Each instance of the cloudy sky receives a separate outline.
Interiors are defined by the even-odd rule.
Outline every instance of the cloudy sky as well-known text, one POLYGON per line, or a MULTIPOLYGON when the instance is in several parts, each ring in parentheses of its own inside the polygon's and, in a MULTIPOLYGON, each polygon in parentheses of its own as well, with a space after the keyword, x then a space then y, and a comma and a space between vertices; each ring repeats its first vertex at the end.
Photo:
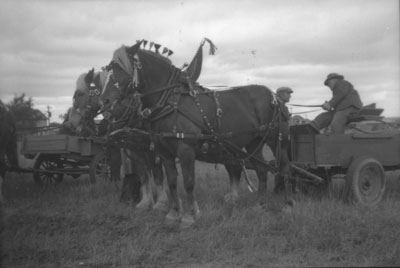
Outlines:
MULTIPOLYGON (((164 45, 175 52, 170 58, 178 68, 192 59, 203 37, 211 39, 219 49, 214 56, 209 56, 206 46, 202 73, 198 82, 205 86, 223 85, 232 86, 251 84, 262 84, 274 90, 282 85, 294 88, 291 103, 302 104, 320 104, 331 98, 331 91, 322 84, 328 73, 335 72, 342 74, 357 88, 365 105, 376 101, 378 107, 385 109, 384 116, 400 116, 399 57, 399 0, 330 0, 324 1, 308 0, 278 1, 266 0, 214 1, 164 0, 100 1, 10 1, 0 0, 0 99, 8 103, 15 94, 25 93, 34 100, 35 108, 44 111, 50 106, 53 113, 52 121, 61 121, 58 117, 72 105, 72 96, 78 76, 93 67, 99 69, 110 61, 114 50, 123 45, 132 45, 139 39, 144 39, 164 45)), ((292 112, 307 111, 311 108, 293 108, 292 112)), ((302 115, 312 119, 318 112, 302 115)))

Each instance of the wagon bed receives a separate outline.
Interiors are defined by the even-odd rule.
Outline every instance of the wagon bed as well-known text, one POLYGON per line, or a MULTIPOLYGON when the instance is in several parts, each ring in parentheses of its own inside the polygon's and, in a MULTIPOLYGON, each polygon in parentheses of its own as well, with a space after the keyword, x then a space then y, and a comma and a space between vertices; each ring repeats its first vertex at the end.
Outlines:
POLYGON ((24 137, 21 149, 21 153, 27 158, 32 159, 36 158, 33 168, 26 168, 19 170, 23 172, 32 172, 35 182, 42 184, 52 183, 61 181, 64 175, 70 175, 76 178, 83 174, 89 174, 91 183, 96 182, 96 177, 101 177, 104 179, 110 179, 109 162, 106 152, 106 140, 98 137, 90 137, 86 138, 82 137, 66 135, 51 135, 39 136, 29 135, 24 137))
POLYGON ((354 158, 367 155, 376 159, 388 170, 400 168, 400 132, 396 131, 375 133, 361 133, 326 135, 320 134, 316 134, 314 130, 308 125, 291 126, 292 139, 291 154, 293 163, 314 167, 321 166, 348 168, 354 158))
POLYGON ((91 156, 95 155, 103 150, 104 145, 106 144, 106 140, 101 138, 95 137, 84 138, 82 137, 66 135, 58 135, 36 136, 26 136, 23 141, 22 146, 22 153, 25 155, 34 155, 39 153, 54 154, 77 154, 83 156, 91 156))
POLYGON ((383 197, 386 187, 385 171, 400 169, 400 131, 396 130, 389 130, 376 133, 355 133, 326 135, 317 133, 310 125, 296 125, 291 127, 290 131, 291 135, 291 146, 290 153, 292 165, 302 168, 319 177, 328 184, 332 177, 336 175, 343 175, 346 180, 346 190, 349 198, 366 205, 373 205, 378 203, 383 197))

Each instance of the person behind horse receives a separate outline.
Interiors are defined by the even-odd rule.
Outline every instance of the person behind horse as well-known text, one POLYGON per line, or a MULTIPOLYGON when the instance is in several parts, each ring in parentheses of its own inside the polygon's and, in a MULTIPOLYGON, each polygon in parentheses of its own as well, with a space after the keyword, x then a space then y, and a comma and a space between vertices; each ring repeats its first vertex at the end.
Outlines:
MULTIPOLYGON (((289 134, 289 122, 291 115, 286 105, 290 100, 292 92, 294 91, 290 88, 288 87, 281 87, 276 90, 276 97, 279 107, 279 109, 281 113, 281 125, 280 127, 283 132, 283 135, 288 136, 289 134)), ((275 181, 274 192, 277 193, 282 192, 285 188, 285 183, 282 175, 278 173, 275 177, 275 181)), ((287 146, 282 146, 285 144, 280 144, 282 148, 287 146)))
POLYGON ((332 92, 332 97, 329 101, 322 104, 322 108, 327 111, 320 114, 309 124, 318 131, 329 126, 330 126, 332 134, 343 134, 350 114, 354 113, 361 109, 363 104, 357 91, 350 82, 344 80, 344 76, 336 73, 329 73, 324 83, 324 84, 330 88, 332 92))

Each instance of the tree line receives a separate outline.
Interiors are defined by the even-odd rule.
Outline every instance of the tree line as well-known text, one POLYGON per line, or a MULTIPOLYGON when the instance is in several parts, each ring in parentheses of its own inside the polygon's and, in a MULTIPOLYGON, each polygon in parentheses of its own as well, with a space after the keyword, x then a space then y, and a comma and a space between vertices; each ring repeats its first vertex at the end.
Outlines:
MULTIPOLYGON (((20 95, 15 95, 13 99, 9 102, 4 104, 7 110, 12 113, 15 119, 17 128, 33 128, 37 126, 38 121, 45 121, 45 122, 51 118, 51 113, 52 112, 48 111, 46 116, 42 111, 34 108, 34 105, 32 97, 28 97, 24 92, 20 95)), ((59 123, 52 123, 49 125, 59 125, 59 123)), ((61 118, 64 119, 66 115, 62 115, 61 118)))

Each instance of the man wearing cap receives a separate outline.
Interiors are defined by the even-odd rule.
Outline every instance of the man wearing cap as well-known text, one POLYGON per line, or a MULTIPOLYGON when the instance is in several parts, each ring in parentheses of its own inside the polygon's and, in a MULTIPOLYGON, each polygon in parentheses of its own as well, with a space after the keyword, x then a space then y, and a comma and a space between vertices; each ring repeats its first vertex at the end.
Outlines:
POLYGON ((362 103, 358 92, 354 89, 353 85, 344 79, 344 76, 336 73, 329 73, 323 85, 327 86, 331 89, 333 96, 329 101, 322 104, 322 108, 328 111, 318 115, 310 124, 318 131, 329 126, 331 127, 331 133, 339 134, 343 134, 350 114, 355 112, 362 108, 362 103))
MULTIPOLYGON (((281 87, 276 90, 276 96, 281 113, 283 115, 281 118, 280 132, 282 133, 283 138, 280 145, 280 148, 277 148, 275 154, 287 153, 289 144, 289 122, 291 115, 286 105, 286 103, 290 101, 291 95, 294 91, 288 87, 281 87)), ((275 177, 275 181, 274 192, 277 193, 281 192, 285 189, 285 185, 284 178, 278 173, 275 177)))
POLYGON ((281 108, 283 114, 285 118, 285 120, 289 121, 291 115, 290 114, 285 104, 290 101, 291 95, 292 92, 293 94, 293 90, 291 88, 287 87, 281 87, 276 90, 276 96, 281 108))

